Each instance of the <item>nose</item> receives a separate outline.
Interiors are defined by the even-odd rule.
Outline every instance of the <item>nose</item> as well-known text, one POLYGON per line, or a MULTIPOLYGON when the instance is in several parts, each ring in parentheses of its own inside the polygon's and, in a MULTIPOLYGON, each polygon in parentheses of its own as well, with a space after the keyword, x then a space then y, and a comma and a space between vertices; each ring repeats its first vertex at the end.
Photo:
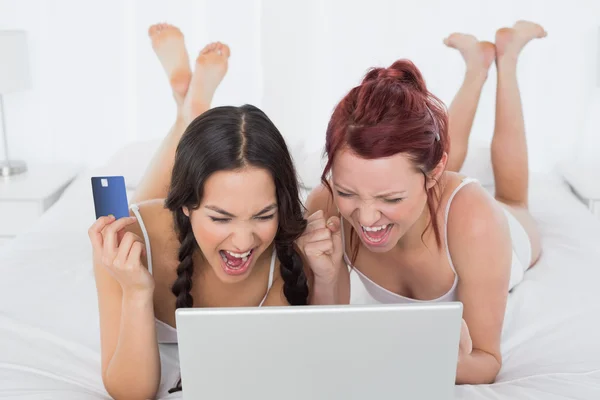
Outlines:
POLYGON ((254 245, 254 235, 251 229, 245 228, 240 227, 233 232, 232 237, 232 244, 236 251, 243 252, 250 250, 254 245))
POLYGON ((371 226, 375 224, 381 217, 381 212, 371 203, 365 203, 359 208, 359 217, 358 219, 360 224, 364 226, 371 226))

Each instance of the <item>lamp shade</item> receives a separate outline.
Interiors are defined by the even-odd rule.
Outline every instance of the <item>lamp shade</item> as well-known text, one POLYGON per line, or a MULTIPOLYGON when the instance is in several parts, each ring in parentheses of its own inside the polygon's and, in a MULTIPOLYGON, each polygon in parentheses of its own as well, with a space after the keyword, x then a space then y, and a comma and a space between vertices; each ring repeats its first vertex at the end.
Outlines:
POLYGON ((29 60, 27 42, 27 37, 25 31, 7 30, 0 30, 0 94, 25 90, 30 87, 30 81, 29 60))

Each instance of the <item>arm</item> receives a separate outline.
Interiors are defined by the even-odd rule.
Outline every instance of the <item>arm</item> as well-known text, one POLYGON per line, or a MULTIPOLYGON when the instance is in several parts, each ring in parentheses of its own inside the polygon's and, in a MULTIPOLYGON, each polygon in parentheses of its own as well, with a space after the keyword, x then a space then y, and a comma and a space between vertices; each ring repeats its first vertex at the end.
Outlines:
POLYGON ((307 277, 309 292, 309 297, 308 301, 309 305, 326 305, 349 304, 350 294, 350 280, 349 273, 345 265, 341 266, 345 269, 340 268, 340 272, 336 274, 330 279, 316 277, 312 270, 306 257, 302 251, 299 251, 303 261, 305 273, 307 277))
POLYGON ((472 341, 473 350, 471 354, 459 356, 456 380, 457 384, 485 384, 494 382, 502 364, 500 345, 502 328, 508 293, 508 284, 510 277, 512 246, 507 220, 499 205, 482 188, 473 185, 462 190, 455 198, 448 221, 448 244, 452 259, 459 277, 458 286, 458 300, 463 303, 463 317, 467 324, 472 341))
POLYGON ((103 382, 108 393, 115 399, 151 399, 157 394, 161 374, 159 352, 155 329, 153 302, 152 296, 140 296, 125 293, 121 295, 122 302, 120 306, 111 308, 101 306, 101 314, 102 350, 102 374, 103 382), (115 313, 115 319, 111 323, 102 318, 103 308, 105 313, 115 313))
POLYGON ((89 232, 94 248, 94 271, 98 297, 101 343, 102 377, 107 392, 115 399, 147 399, 155 397, 160 381, 160 361, 155 329, 153 302, 153 280, 146 268, 146 275, 136 274, 132 267, 131 258, 140 260, 144 244, 131 232, 125 234, 114 254, 106 250, 116 245, 118 232, 124 228, 127 218, 110 223, 104 216, 93 225, 89 232), (120 260, 120 268, 112 268, 113 260, 120 260), (123 279, 126 273, 128 279, 123 279))
MULTIPOLYGON (((316 261, 311 262, 307 256, 305 250, 301 249, 300 253, 302 257, 310 289, 309 304, 314 305, 348 304, 350 300, 350 280, 348 268, 344 262, 340 226, 336 209, 329 191, 321 184, 311 192, 306 201, 308 224, 304 237, 308 236, 312 231, 316 234, 310 239, 316 247, 323 245, 331 252, 329 262, 331 266, 326 270, 317 268, 316 261), (319 234, 314 231, 321 229, 324 235, 329 237, 319 242, 319 234)), ((301 246, 307 249, 305 245, 301 240, 301 246)))
POLYGON ((175 124, 161 144, 158 150, 153 157, 142 178, 131 200, 132 203, 139 203, 146 200, 161 198, 166 198, 171 180, 171 176, 174 163, 176 148, 189 123, 179 116, 175 124))
POLYGON ((310 289, 309 302, 310 305, 326 305, 349 304, 350 292, 349 288, 350 284, 348 270, 342 271, 336 279, 330 282, 318 279, 313 279, 312 283, 309 284, 310 289))

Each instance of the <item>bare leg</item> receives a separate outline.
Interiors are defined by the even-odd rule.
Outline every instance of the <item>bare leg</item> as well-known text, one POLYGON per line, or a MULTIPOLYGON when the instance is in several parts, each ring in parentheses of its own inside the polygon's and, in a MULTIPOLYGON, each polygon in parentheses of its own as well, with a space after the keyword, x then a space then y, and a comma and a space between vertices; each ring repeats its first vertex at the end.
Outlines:
POLYGON ((163 23, 153 25, 149 28, 148 33, 152 43, 152 47, 160 61, 167 75, 176 102, 179 109, 182 104, 188 89, 192 75, 189 63, 189 58, 185 46, 184 37, 181 31, 175 26, 163 23))
MULTIPOLYGON (((137 203, 147 200, 165 198, 168 193, 177 145, 190 122, 198 116, 210 108, 212 97, 227 70, 227 63, 230 52, 226 45, 219 43, 213 43, 206 46, 201 52, 197 59, 194 73, 189 75, 186 83, 181 76, 174 80, 169 71, 184 71, 186 66, 189 71, 187 52, 184 57, 181 53, 186 51, 183 42, 183 36, 176 27, 172 27, 179 32, 178 40, 173 34, 169 38, 169 49, 157 54, 169 76, 174 96, 177 106, 177 115, 175 123, 151 161, 133 197, 132 202, 137 203)), ((155 43, 161 39, 152 37, 152 27, 150 32, 155 50, 160 47, 162 43, 155 43)))
POLYGON ((541 26, 530 22, 519 21, 513 28, 503 28, 497 31, 496 38, 498 80, 496 98, 496 113, 495 128, 491 148, 492 163, 494 172, 496 189, 496 197, 507 203, 526 207, 528 202, 527 194, 528 190, 528 158, 522 106, 517 80, 517 64, 518 56, 523 47, 532 39, 544 37, 546 33, 541 26))
POLYGON ((492 164, 494 173, 497 200, 509 206, 509 209, 521 223, 527 232, 532 243, 533 263, 538 259, 541 250, 539 234, 534 221, 527 209, 528 205, 528 181, 529 177, 527 145, 526 141, 522 105, 517 79, 517 63, 519 54, 525 45, 533 39, 546 37, 546 33, 540 25, 525 21, 519 21, 511 28, 502 28, 496 32, 496 61, 498 73, 498 78, 496 100, 496 117, 494 134, 491 147, 492 164))
POLYGON ((489 68, 495 57, 495 45, 489 42, 480 42, 474 36, 460 33, 454 33, 444 40, 445 44, 460 51, 466 63, 466 71, 463 83, 453 100, 449 109, 449 132, 451 143, 451 148, 447 166, 447 170, 459 172, 464 162, 468 147, 468 141, 483 85, 487 78, 489 68))
POLYGON ((218 86, 226 74, 228 67, 228 61, 230 54, 230 50, 228 46, 219 42, 215 42, 208 45, 202 50, 197 58, 194 73, 192 77, 189 90, 184 102, 184 115, 190 122, 209 108, 214 94, 218 86))

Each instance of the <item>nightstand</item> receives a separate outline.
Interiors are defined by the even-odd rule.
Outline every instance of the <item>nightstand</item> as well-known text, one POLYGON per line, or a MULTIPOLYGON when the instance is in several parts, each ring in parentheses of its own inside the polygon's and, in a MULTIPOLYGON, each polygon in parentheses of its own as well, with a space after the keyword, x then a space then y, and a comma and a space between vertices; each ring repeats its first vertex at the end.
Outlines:
POLYGON ((58 200, 66 188, 76 176, 81 169, 75 165, 52 164, 40 164, 36 165, 29 165, 27 172, 7 178, 0 178, 0 247, 17 235, 31 228, 40 216, 58 200))
POLYGON ((588 208, 596 217, 600 218, 600 162, 588 164, 581 164, 574 162, 573 164, 565 165, 560 168, 562 175, 570 187, 572 191, 588 208))

